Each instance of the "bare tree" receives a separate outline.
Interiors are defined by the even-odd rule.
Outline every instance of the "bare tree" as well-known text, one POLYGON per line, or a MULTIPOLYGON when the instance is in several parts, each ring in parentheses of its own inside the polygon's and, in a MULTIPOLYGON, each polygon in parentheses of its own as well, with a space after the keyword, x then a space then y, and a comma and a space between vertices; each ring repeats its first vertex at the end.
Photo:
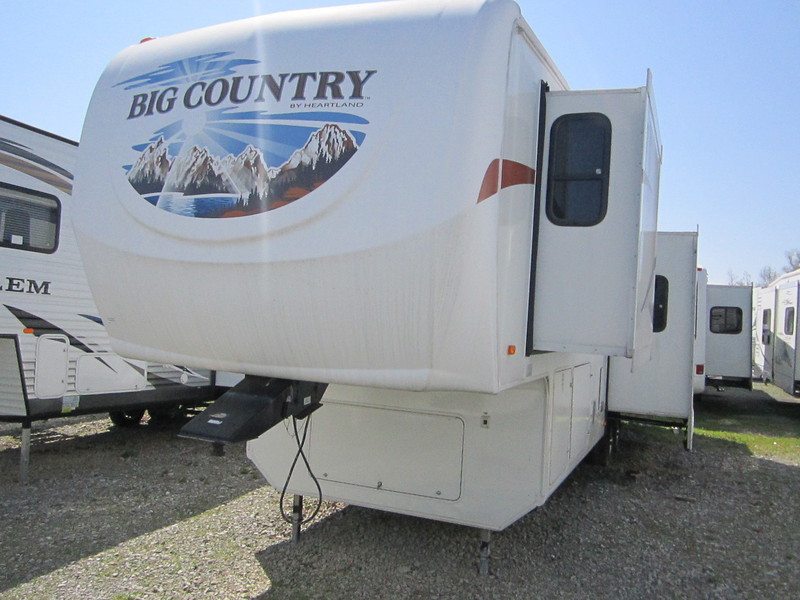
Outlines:
POLYGON ((752 285, 753 281, 749 273, 746 270, 740 277, 732 271, 734 270, 728 270, 728 285, 743 286, 747 286, 752 285))
POLYGON ((791 250, 788 250, 784 253, 787 260, 788 265, 784 267, 784 272, 790 272, 800 268, 800 249, 795 249, 791 250))
POLYGON ((761 287, 765 287, 777 278, 779 274, 776 270, 769 266, 765 266, 758 272, 758 277, 757 284, 761 287))

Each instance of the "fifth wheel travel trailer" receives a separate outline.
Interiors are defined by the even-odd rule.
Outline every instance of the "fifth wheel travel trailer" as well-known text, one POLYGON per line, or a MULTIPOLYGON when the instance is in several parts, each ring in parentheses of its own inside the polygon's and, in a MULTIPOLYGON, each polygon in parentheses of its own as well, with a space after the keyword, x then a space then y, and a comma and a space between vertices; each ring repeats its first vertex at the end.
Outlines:
MULTIPOLYGON (((657 238, 657 251, 654 301, 655 309, 653 324, 654 339, 650 355, 642 357, 640 353, 632 359, 617 357, 610 358, 608 403, 609 419, 640 421, 685 429, 685 447, 691 451, 694 421, 693 405, 696 338, 697 334, 696 322, 698 279, 699 273, 697 267, 698 234, 693 232, 659 232, 657 238)), ((704 338, 704 328, 698 334, 704 338)))
POLYGON ((719 387, 726 386, 752 388, 752 335, 752 308, 753 288, 749 286, 721 285, 707 285, 707 303, 708 325, 706 332, 706 376, 708 385, 719 387))
POLYGON ((764 288, 755 291, 756 312, 756 326, 754 336, 754 350, 755 373, 765 381, 771 382, 790 394, 800 394, 800 324, 798 310, 800 299, 800 269, 783 275, 764 288))
MULTIPOLYGON (((22 479, 26 477, 31 421, 72 414, 110 412, 117 425, 140 419, 146 408, 158 415, 181 404, 199 403, 211 399, 209 373, 186 368, 122 358, 111 351, 108 337, 89 290, 71 225, 71 195, 74 169, 78 148, 76 143, 0 115, 0 281, 0 421, 20 422, 23 426, 22 479)), ((122 267, 116 276, 124 279, 122 267)))
POLYGON ((186 435, 216 442, 249 441, 247 453, 272 485, 282 488, 298 452, 292 425, 273 427, 288 417, 303 418, 309 472, 295 473, 286 489, 298 497, 313 493, 354 504, 478 527, 489 537, 541 504, 605 434, 608 355, 633 357, 651 344, 657 203, 661 150, 651 84, 632 89, 572 91, 511 0, 423 1, 419 0, 278 13, 149 41, 121 51, 99 79, 84 123, 75 192, 75 225, 93 292, 117 353, 134 358, 244 373, 244 380, 183 429, 186 435), (134 300, 141 289, 157 290, 151 303, 134 300))

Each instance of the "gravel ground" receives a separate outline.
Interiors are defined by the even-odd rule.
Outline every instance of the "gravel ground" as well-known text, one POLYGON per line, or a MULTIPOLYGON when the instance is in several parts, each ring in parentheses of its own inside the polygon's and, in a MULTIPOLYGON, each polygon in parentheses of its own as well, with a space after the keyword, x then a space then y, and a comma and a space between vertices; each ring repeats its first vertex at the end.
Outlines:
MULTIPOLYGON (((239 599, 582 598, 800 598, 800 453, 781 462, 755 457, 742 444, 696 435, 694 453, 684 452, 680 436, 660 428, 629 426, 623 429, 621 448, 606 468, 583 463, 544 505, 492 538, 492 571, 488 577, 477 576, 478 532, 469 528, 337 504, 325 504, 321 516, 306 529, 299 545, 290 543, 290 527, 279 517, 277 492, 266 487, 240 447, 229 447, 224 457, 211 456, 207 445, 177 438, 174 431, 146 424, 130 429, 114 428, 105 417, 58 419, 34 425, 29 485, 18 483, 19 427, 0 423, 0 599, 239 599)), ((800 438, 800 404, 777 402, 762 392, 751 394, 727 392, 709 395, 698 404, 698 419, 721 410, 732 418, 751 412, 768 413, 794 438, 800 438)))

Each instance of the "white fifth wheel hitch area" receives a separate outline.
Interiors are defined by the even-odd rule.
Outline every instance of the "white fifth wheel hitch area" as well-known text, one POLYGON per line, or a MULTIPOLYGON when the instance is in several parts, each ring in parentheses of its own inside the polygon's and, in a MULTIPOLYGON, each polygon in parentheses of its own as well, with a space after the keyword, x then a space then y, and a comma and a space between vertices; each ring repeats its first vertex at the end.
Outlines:
POLYGON ((275 425, 287 418, 304 419, 321 406, 320 401, 328 384, 303 382, 253 376, 246 376, 243 380, 226 392, 204 411, 189 421, 180 431, 181 436, 219 444, 234 443, 248 441, 256 438, 275 425))

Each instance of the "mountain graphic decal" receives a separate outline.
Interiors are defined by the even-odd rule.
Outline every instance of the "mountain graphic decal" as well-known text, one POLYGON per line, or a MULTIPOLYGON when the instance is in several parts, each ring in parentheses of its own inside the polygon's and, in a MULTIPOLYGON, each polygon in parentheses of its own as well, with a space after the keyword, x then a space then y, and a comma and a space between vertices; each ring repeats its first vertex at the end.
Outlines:
POLYGON ((163 128, 146 144, 133 148, 139 152, 136 162, 126 167, 128 181, 139 194, 156 207, 175 214, 198 218, 224 218, 254 215, 283 207, 309 194, 334 176, 352 157, 365 137, 362 132, 350 129, 351 124, 367 124, 361 117, 331 113, 305 113, 290 115, 237 114, 222 109, 200 126, 192 124, 192 135, 186 134, 188 125, 180 122, 163 128), (310 127, 305 121, 320 121, 322 117, 335 117, 339 123, 323 121, 320 126, 310 127), (298 147, 297 141, 306 140, 298 147))

